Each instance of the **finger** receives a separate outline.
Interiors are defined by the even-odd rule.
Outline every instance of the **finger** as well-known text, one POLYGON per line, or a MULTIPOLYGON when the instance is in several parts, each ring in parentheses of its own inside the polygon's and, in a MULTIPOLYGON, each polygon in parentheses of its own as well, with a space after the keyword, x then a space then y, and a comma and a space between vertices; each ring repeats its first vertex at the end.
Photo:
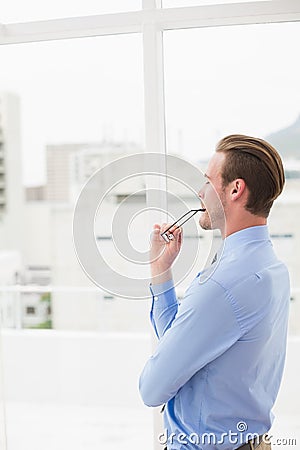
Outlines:
POLYGON ((177 250, 179 251, 181 247, 182 243, 182 237, 183 233, 181 228, 180 227, 177 237, 177 250))
POLYGON ((170 226, 168 224, 164 222, 163 224, 162 222, 161 228, 161 232, 163 232, 170 226))
POLYGON ((175 226, 171 228, 168 232, 168 233, 173 235, 174 236, 174 240, 177 240, 178 237, 181 231, 180 232, 180 227, 177 227, 175 226))
POLYGON ((177 227, 178 228, 174 229, 173 233, 175 237, 176 236, 178 235, 182 232, 182 228, 181 227, 177 227))
POLYGON ((151 233, 151 241, 159 241, 161 236, 160 235, 160 227, 158 228, 154 228, 151 233))
POLYGON ((171 246, 175 249, 177 248, 177 244, 178 234, 177 229, 173 229, 175 228, 171 229, 167 232, 167 234, 169 239, 169 243, 171 243, 171 246))
MULTIPOLYGON (((166 232, 166 229, 167 231, 170 225, 166 223, 162 223, 160 231, 160 234, 162 234, 166 232)), ((169 243, 161 236, 160 236, 162 241, 164 241, 164 243, 169 243)), ((166 233, 169 234, 169 231, 166 233)))
POLYGON ((180 228, 174 227, 168 231, 168 235, 174 236, 171 238, 169 237, 171 245, 171 246, 174 250, 178 251, 179 247, 179 243, 178 241, 180 234, 180 228))
MULTIPOLYGON (((170 229, 169 231, 170 233, 174 233, 176 229, 177 231, 178 227, 175 225, 173 225, 170 229)), ((170 227, 170 225, 168 226, 170 227)))

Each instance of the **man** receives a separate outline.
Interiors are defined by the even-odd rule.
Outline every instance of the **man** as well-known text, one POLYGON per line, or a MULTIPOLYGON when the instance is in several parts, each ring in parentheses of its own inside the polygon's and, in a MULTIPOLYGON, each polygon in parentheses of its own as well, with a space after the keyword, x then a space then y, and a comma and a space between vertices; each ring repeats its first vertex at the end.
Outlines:
POLYGON ((165 404, 164 417, 167 449, 241 449, 246 450, 271 448, 265 436, 272 424, 273 416, 271 411, 278 393, 284 366, 290 293, 288 271, 284 264, 276 258, 268 232, 267 219, 273 202, 282 191, 284 184, 284 173, 281 158, 275 149, 264 140, 241 135, 231 135, 220 141, 208 165, 205 184, 199 192, 202 207, 206 209, 198 221, 203 229, 220 229, 223 240, 222 252, 218 252, 217 259, 210 267, 203 283, 199 274, 190 285, 181 303, 177 301, 172 279, 171 267, 181 248, 182 232, 180 228, 172 230, 173 238, 167 244, 160 234, 168 228, 168 224, 154 225, 151 253, 152 290, 153 298, 151 318, 158 340, 156 351, 146 364, 140 378, 140 392, 145 404, 153 407, 165 404))

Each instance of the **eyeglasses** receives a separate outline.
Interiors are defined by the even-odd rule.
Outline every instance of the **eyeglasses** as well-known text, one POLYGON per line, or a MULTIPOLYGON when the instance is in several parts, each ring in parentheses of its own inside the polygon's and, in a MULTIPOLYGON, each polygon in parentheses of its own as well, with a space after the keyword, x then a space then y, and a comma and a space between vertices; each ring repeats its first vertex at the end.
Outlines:
POLYGON ((204 212, 207 210, 202 208, 200 209, 193 209, 189 211, 183 215, 171 225, 168 229, 164 231, 161 235, 166 242, 169 243, 172 239, 173 241, 174 237, 172 233, 168 234, 169 230, 175 226, 176 224, 176 226, 173 231, 180 227, 189 220, 198 212, 204 212))

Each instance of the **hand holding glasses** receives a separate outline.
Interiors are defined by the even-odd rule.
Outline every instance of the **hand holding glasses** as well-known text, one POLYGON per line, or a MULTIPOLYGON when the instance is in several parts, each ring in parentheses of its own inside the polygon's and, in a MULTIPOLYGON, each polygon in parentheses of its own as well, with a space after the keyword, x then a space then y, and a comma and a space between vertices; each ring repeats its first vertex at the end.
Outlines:
POLYGON ((199 208, 201 209, 193 209, 184 214, 162 233, 161 234, 162 238, 168 243, 172 240, 174 239, 174 235, 170 232, 171 233, 168 233, 170 229, 172 229, 176 224, 176 226, 173 231, 180 227, 196 214, 198 212, 204 212, 207 210, 203 208, 199 208))

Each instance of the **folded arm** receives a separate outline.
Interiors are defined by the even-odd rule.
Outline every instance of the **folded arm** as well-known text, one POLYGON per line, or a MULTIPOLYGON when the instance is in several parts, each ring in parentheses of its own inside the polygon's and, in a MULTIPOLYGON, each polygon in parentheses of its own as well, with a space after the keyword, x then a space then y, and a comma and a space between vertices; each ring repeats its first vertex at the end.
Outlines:
MULTIPOLYGON (((160 338, 156 350, 147 362, 140 377, 140 393, 145 404, 149 406, 159 406, 174 397, 178 391, 193 375, 207 364, 219 356, 232 346, 241 336, 242 332, 231 303, 230 297, 223 287, 211 279, 202 285, 197 283, 195 288, 184 298, 180 305, 175 306, 175 301, 166 308, 162 308, 161 313, 154 311, 157 315, 155 322, 157 334, 160 338)), ((169 296, 174 299, 171 289, 169 296)))

